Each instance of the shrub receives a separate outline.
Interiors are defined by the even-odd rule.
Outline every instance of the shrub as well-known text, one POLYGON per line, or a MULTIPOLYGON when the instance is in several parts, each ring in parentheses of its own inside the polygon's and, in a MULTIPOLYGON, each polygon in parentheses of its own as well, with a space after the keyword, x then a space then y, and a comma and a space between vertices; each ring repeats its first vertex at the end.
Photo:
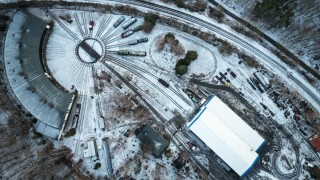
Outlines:
POLYGON ((185 57, 186 60, 190 60, 190 62, 196 59, 197 59, 198 55, 196 51, 188 51, 185 57))
POLYGON ((254 7, 253 14, 259 18, 264 20, 272 26, 282 27, 285 26, 285 27, 289 25, 290 24, 290 20, 294 15, 294 11, 297 6, 297 1, 290 1, 268 0, 264 0, 260 2, 257 2, 256 6, 254 7))
POLYGON ((7 27, 6 24, 2 23, 0 25, 0 31, 5 31, 7 27))
POLYGON ((182 8, 186 8, 186 5, 183 0, 177 0, 176 3, 177 7, 182 8))
POLYGON ((190 64, 190 63, 196 59, 197 59, 198 55, 196 51, 188 51, 186 54, 184 59, 181 59, 177 61, 175 71, 176 69, 176 74, 181 75, 183 75, 187 73, 188 67, 190 64))
POLYGON ((175 40, 175 37, 173 33, 167 33, 165 36, 165 42, 168 43, 168 40, 171 39, 175 40))
POLYGON ((244 55, 243 58, 245 64, 250 67, 255 67, 255 68, 259 66, 259 64, 255 58, 250 56, 244 55))
POLYGON ((94 167, 94 170, 96 170, 100 168, 101 167, 101 163, 96 163, 94 167))
POLYGON ((70 130, 66 132, 64 136, 67 138, 68 137, 74 136, 76 134, 76 130, 74 129, 70 129, 70 130))
POLYGON ((181 76, 187 73, 188 69, 189 68, 185 65, 178 65, 180 66, 176 66, 175 71, 176 69, 176 74, 181 75, 181 76))
POLYGON ((10 17, 6 15, 0 15, 0 20, 5 21, 9 21, 10 19, 10 17))
POLYGON ((224 17, 225 16, 223 12, 216 8, 210 7, 209 8, 209 16, 214 19, 215 19, 219 22, 221 23, 224 17))
POLYGON ((320 179, 320 168, 317 166, 315 166, 311 168, 310 167, 309 172, 311 177, 315 179, 320 179))
POLYGON ((179 59, 176 64, 176 66, 186 65, 185 64, 184 59, 179 59))
POLYGON ((141 28, 145 33, 149 33, 153 30, 154 26, 152 23, 148 22, 144 22, 144 23, 141 27, 141 28))
POLYGON ((225 41, 222 41, 221 45, 219 47, 219 52, 225 55, 229 55, 233 54, 236 50, 236 48, 232 45, 229 43, 225 41))
POLYGON ((144 21, 149 22, 153 24, 155 24, 159 17, 158 16, 158 15, 151 13, 146 13, 144 16, 144 21))
POLYGON ((172 154, 171 149, 167 149, 166 151, 165 149, 165 156, 168 158, 172 157, 172 154))
POLYGON ((155 14, 151 13, 146 13, 144 16, 144 23, 141 28, 142 28, 143 31, 147 33, 150 33, 154 27, 156 23, 157 19, 158 21, 159 16, 155 14))

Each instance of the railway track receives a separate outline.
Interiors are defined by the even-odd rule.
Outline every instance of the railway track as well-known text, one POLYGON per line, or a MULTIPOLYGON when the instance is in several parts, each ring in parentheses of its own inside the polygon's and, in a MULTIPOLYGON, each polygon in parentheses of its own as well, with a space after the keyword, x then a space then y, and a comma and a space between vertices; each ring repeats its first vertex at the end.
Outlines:
POLYGON ((85 81, 82 85, 81 89, 85 90, 84 91, 83 93, 79 92, 79 101, 81 104, 81 108, 79 117, 78 121, 77 134, 77 140, 76 149, 75 151, 76 157, 79 157, 79 152, 80 144, 79 146, 80 141, 80 137, 82 133, 85 119, 87 111, 88 111, 88 95, 84 94, 84 92, 89 92, 89 81, 91 77, 88 75, 87 74, 85 81))
MULTIPOLYGON (((155 79, 156 80, 158 80, 158 77, 145 70, 144 69, 129 63, 127 64, 125 63, 120 59, 116 60, 110 60, 110 62, 111 62, 126 69, 130 68, 130 71, 134 71, 133 75, 134 74, 138 76, 146 81, 167 97, 169 99, 178 107, 179 107, 179 109, 183 111, 184 109, 174 100, 169 96, 160 88, 148 79, 146 78, 142 75, 136 72, 135 70, 131 69, 132 68, 137 69, 149 75, 155 79)), ((187 104, 191 106, 194 105, 188 101, 188 100, 175 90, 171 87, 170 91, 177 95, 182 100, 187 104)), ((110 58, 109 58, 107 59, 112 59, 110 58)))
MULTIPOLYGON (((108 31, 105 35, 107 36, 104 37, 103 35, 102 39, 104 43, 108 44, 111 39, 115 37, 115 35, 120 33, 122 30, 123 29, 119 29, 113 32, 114 33, 108 32, 110 33, 112 34, 108 34, 107 35, 108 31)), ((115 28, 112 28, 113 31, 115 28)))
MULTIPOLYGON (((129 62, 126 62, 119 58, 111 57, 110 57, 107 59, 111 61, 109 62, 111 62, 124 65, 128 67, 129 66, 142 72, 146 74, 147 74, 153 78, 158 81, 159 77, 156 76, 143 68, 140 67, 129 62)), ((192 101, 188 99, 172 87, 170 86, 168 87, 171 92, 172 92, 184 101, 184 103, 189 104, 187 105, 193 106, 193 105, 192 101)))
POLYGON ((121 37, 117 37, 115 36, 113 37, 107 41, 102 41, 106 44, 109 44, 118 40, 123 39, 121 37), (114 38, 115 37, 117 38, 114 38))
POLYGON ((157 111, 153 106, 151 106, 149 102, 145 100, 145 99, 138 91, 138 89, 128 82, 128 80, 122 76, 116 71, 114 69, 104 62, 101 63, 110 71, 117 76, 117 78, 121 80, 130 90, 136 94, 136 96, 140 98, 143 102, 150 110, 150 111, 154 113, 158 119, 160 119, 161 122, 166 122, 167 120, 164 116, 157 111))
POLYGON ((85 37, 84 31, 83 31, 80 20, 79 21, 79 17, 77 13, 74 13, 75 23, 76 21, 77 26, 82 37, 85 37))
POLYGON ((229 32, 224 30, 221 28, 209 22, 196 17, 178 10, 159 5, 153 3, 140 0, 139 1, 129 0, 109 0, 111 1, 121 3, 129 4, 146 8, 154 10, 160 12, 165 13, 172 16, 180 18, 188 23, 192 23, 208 29, 230 40, 234 43, 240 46, 253 54, 258 57, 271 67, 276 68, 289 78, 298 86, 306 92, 309 96, 316 103, 318 110, 320 107, 320 99, 319 95, 320 93, 316 92, 318 90, 312 90, 308 88, 305 84, 295 77, 287 70, 288 68, 270 57, 266 54, 260 50, 244 40, 229 32))
POLYGON ((67 27, 64 23, 62 23, 58 17, 53 13, 48 10, 47 12, 52 18, 52 19, 58 23, 71 37, 78 41, 80 41, 80 39, 68 28, 67 27))
MULTIPOLYGON (((273 172, 279 179, 287 179, 287 180, 291 179, 295 179, 300 173, 301 167, 299 159, 299 149, 297 149, 294 147, 296 160, 294 170, 293 172, 288 174, 284 174, 280 169, 277 162, 277 159, 280 158, 281 152, 280 150, 275 152, 272 158, 272 162, 273 172)), ((281 142, 281 137, 277 136, 276 135, 277 142, 279 142, 281 147, 283 146, 281 142)), ((294 140, 291 138, 289 138, 290 142, 292 145, 293 146, 295 146, 294 140)))
POLYGON ((102 21, 102 23, 99 23, 103 25, 100 25, 97 32, 96 33, 95 37, 100 37, 103 32, 104 32, 106 28, 109 24, 112 18, 111 19, 111 15, 107 16, 105 14, 102 21))
POLYGON ((217 178, 212 176, 209 170, 205 167, 195 158, 193 156, 191 151, 185 147, 185 141, 181 136, 180 134, 180 137, 178 137, 175 129, 174 129, 170 126, 165 126, 168 128, 166 128, 169 132, 171 134, 173 135, 172 137, 171 141, 172 141, 175 146, 182 152, 186 152, 190 158, 190 160, 194 162, 194 163, 197 167, 197 169, 201 170, 203 172, 209 176, 209 177, 213 179, 217 179, 217 178), (173 134, 175 133, 176 135, 175 137, 173 134), (181 144, 183 145, 180 145, 181 144))
POLYGON ((177 102, 170 96, 166 93, 154 83, 133 69, 129 66, 122 63, 116 62, 117 61, 112 61, 112 63, 124 69, 125 69, 138 77, 145 81, 154 88, 162 94, 174 104, 179 110, 183 112, 185 109, 177 102))
POLYGON ((87 26, 88 22, 86 20, 85 13, 83 12, 82 11, 81 16, 82 22, 84 26, 84 32, 85 36, 83 37, 88 37, 89 35, 89 31, 87 26))

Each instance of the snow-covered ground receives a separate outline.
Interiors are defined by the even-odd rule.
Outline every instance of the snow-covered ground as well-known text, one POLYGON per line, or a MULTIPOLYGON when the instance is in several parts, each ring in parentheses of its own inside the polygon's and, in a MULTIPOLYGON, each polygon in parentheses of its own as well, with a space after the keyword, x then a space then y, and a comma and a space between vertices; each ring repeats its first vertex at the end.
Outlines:
MULTIPOLYGON (((81 93, 77 102, 81 103, 81 109, 78 127, 76 135, 64 139, 63 143, 73 150, 75 160, 83 159, 84 167, 97 176, 106 176, 107 164, 104 160, 107 156, 103 147, 103 139, 108 138, 114 172, 119 171, 136 178, 151 178, 162 173, 165 179, 174 179, 178 177, 195 179, 195 175, 179 175, 170 164, 179 151, 171 142, 169 149, 174 152, 170 158, 162 155, 162 159, 157 159, 150 155, 142 158, 139 141, 132 133, 139 123, 145 122, 131 115, 117 112, 117 107, 126 105, 115 100, 133 93, 129 88, 123 85, 118 86, 116 77, 112 76, 111 81, 106 81, 103 72, 111 74, 103 63, 104 60, 119 73, 127 78, 131 76, 130 82, 145 98, 160 113, 168 120, 172 118, 178 112, 187 118, 196 106, 191 102, 187 95, 182 92, 181 87, 185 87, 188 82, 184 82, 176 77, 173 69, 176 61, 181 57, 170 54, 166 48, 160 53, 155 51, 155 45, 158 37, 164 36, 164 32, 173 32, 186 50, 196 50, 199 54, 198 59, 190 64, 187 76, 204 74, 204 80, 210 80, 220 72, 225 73, 228 67, 237 74, 237 78, 233 78, 229 72, 226 76, 231 82, 231 87, 243 93, 246 99, 265 114, 259 103, 262 102, 275 113, 276 118, 280 124, 286 124, 289 120, 284 117, 283 112, 272 101, 266 93, 261 93, 252 89, 246 81, 257 70, 249 68, 243 64, 239 65, 239 59, 236 55, 226 56, 219 53, 218 48, 205 43, 199 39, 193 38, 174 29, 161 24, 157 24, 151 34, 146 34, 141 31, 135 33, 127 38, 120 38, 121 26, 114 30, 111 25, 121 16, 91 12, 67 11, 74 19, 75 15, 85 19, 87 23, 91 17, 95 22, 93 31, 86 34, 103 42, 102 47, 94 50, 105 53, 106 58, 92 64, 80 61, 76 54, 76 48, 79 40, 73 38, 59 25, 55 23, 47 47, 47 57, 48 65, 54 77, 67 89, 75 88, 81 93), (95 161, 90 158, 84 158, 84 152, 87 141, 95 138, 100 159, 95 161), (134 57, 117 55, 115 51, 121 49, 126 49, 134 51, 147 51, 147 57, 134 57), (150 40, 146 43, 129 46, 128 41, 142 38, 146 37, 150 40), (125 166, 129 164, 132 168, 141 160, 141 169, 139 173, 134 172, 125 166), (98 119, 102 115, 106 126, 105 132, 98 126, 98 119), (173 89, 164 88, 159 82, 157 78, 165 79, 173 89), (108 57, 116 58, 126 64, 126 68, 122 67, 108 57), (111 18, 107 26, 102 27, 103 17, 111 18), (102 164, 101 169, 93 170, 94 165, 98 162, 102 164), (102 84, 102 92, 97 92, 96 87, 102 84), (100 27, 104 28, 99 36, 95 37, 100 27), (129 138, 123 135, 129 130, 129 138), (146 71, 139 70, 135 65, 146 70, 146 71), (103 36, 108 33, 111 37, 103 36), (178 91, 180 96, 173 92, 178 91), (104 48, 110 50, 104 52, 104 48)), ((61 22, 81 40, 85 39, 75 21, 70 24, 60 19, 61 22)), ((42 10, 31 8, 31 12, 47 20, 51 18, 42 10)), ((66 10, 49 10, 58 15, 66 12, 66 10)), ((132 27, 142 24, 143 19, 139 19, 132 27)), ((266 68, 273 73, 278 74, 270 65, 266 68)), ((271 53, 263 49, 256 43, 252 43, 268 54, 271 53)), ((198 156, 206 167, 206 161, 202 156, 198 156)), ((84 22, 81 27, 84 31, 87 27, 84 22)), ((261 172, 261 175, 271 177, 265 172, 261 172)), ((81 56, 88 56, 84 51, 81 56)), ((70 121, 67 130, 72 126, 70 121)), ((126 21, 130 18, 125 15, 126 21)), ((283 75, 279 77, 286 79, 283 75)))

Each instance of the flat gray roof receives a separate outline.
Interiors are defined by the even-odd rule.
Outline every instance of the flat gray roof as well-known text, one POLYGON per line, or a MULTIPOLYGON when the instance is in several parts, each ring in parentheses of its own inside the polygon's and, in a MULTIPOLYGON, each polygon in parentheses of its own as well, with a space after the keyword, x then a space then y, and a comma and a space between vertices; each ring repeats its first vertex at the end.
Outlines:
POLYGON ((159 157, 166 148, 168 147, 169 143, 169 142, 164 139, 157 131, 148 124, 143 124, 137 135, 138 139, 143 143, 149 143, 152 147, 153 154, 157 157, 159 157))

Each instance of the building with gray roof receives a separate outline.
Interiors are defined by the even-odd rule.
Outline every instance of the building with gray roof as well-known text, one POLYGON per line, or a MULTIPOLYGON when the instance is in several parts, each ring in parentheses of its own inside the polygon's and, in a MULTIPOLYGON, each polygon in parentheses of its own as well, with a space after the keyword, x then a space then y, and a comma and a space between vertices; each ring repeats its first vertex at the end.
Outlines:
POLYGON ((68 117, 68 113, 73 101, 74 96, 60 88, 56 81, 52 81, 50 76, 46 72, 44 67, 42 50, 44 45, 43 40, 50 28, 47 23, 26 11, 18 11, 13 18, 8 31, 5 44, 5 49, 4 58, 6 71, 10 86, 17 98, 26 109, 38 120, 35 125, 36 131, 46 136, 53 138, 58 138, 64 122, 68 117))
POLYGON ((148 124, 143 124, 141 127, 135 130, 135 133, 138 139, 143 143, 149 144, 152 148, 152 151, 155 156, 155 157, 159 157, 168 146, 169 144, 169 142, 164 139, 153 127, 148 124))

